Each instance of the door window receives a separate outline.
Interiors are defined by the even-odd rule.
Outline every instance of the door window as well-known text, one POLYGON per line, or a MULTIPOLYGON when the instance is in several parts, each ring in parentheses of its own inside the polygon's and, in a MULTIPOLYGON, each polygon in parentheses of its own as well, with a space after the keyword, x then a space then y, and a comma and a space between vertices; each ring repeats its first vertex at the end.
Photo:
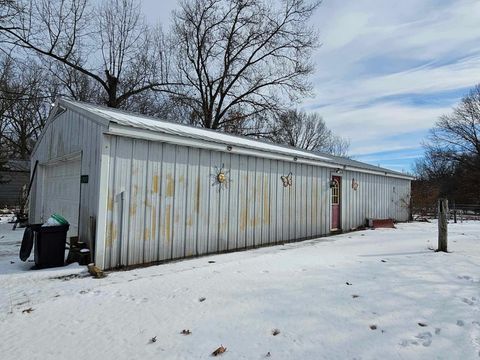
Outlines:
POLYGON ((332 182, 333 182, 332 191, 332 205, 338 205, 339 203, 339 182, 337 179, 333 179, 332 182))

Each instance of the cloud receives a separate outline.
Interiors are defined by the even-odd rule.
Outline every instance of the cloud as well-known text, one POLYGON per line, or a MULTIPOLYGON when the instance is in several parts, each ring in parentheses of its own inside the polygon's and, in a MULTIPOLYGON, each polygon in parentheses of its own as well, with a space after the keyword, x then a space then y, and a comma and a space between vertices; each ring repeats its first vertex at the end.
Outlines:
MULTIPOLYGON (((381 0, 349 0, 341 1, 325 0, 313 20, 314 25, 319 27, 322 44, 315 56, 317 70, 314 78, 315 96, 302 104, 306 110, 317 111, 324 116, 327 123, 337 134, 347 137, 351 140, 351 153, 373 161, 381 158, 381 151, 415 149, 417 156, 421 154, 421 142, 440 115, 451 111, 451 107, 480 79, 480 36, 478 32, 478 15, 480 11, 480 2, 473 0, 444 1, 440 0, 407 0, 400 2, 388 2, 381 0)), ((410 153, 409 160, 415 157, 415 153, 410 153)))

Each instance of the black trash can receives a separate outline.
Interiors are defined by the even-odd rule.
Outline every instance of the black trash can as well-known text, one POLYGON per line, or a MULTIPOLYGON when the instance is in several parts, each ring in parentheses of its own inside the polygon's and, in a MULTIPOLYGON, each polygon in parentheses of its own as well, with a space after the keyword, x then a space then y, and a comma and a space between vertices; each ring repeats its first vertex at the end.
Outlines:
POLYGON ((40 224, 29 225, 34 232, 34 257, 36 268, 44 268, 64 266, 65 264, 65 250, 67 233, 69 229, 69 225, 49 226, 43 226, 40 224))

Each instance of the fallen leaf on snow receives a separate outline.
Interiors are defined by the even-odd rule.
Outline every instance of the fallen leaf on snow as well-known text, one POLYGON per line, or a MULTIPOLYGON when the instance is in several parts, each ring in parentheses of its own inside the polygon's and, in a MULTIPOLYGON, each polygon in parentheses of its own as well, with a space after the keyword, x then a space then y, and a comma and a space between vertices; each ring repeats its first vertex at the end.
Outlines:
POLYGON ((212 351, 212 356, 217 356, 222 354, 227 351, 227 348, 222 345, 218 348, 213 352, 212 351))
POLYGON ((275 336, 279 334, 280 334, 280 330, 275 328, 275 329, 272 330, 272 335, 275 336))
POLYGON ((157 336, 155 336, 151 338, 150 341, 151 343, 155 343, 157 340, 157 336))
POLYGON ((271 353, 270 352, 266 352, 268 353, 264 356, 267 357, 271 357, 271 353))
POLYGON ((377 328, 377 326, 375 325, 371 325, 369 326, 371 330, 376 330, 377 328))
POLYGON ((346 285, 353 285, 351 283, 347 282, 346 281, 346 285))
POLYGON ((191 333, 192 332, 188 329, 183 329, 181 332, 181 334, 186 335, 190 335, 191 333))
POLYGON ((22 314, 27 313, 32 313, 30 312, 34 311, 34 309, 30 307, 31 308, 25 309, 24 310, 23 309, 22 314))
POLYGON ((199 300, 199 302, 202 302, 206 300, 206 298, 204 297, 200 297, 199 300))
POLYGON ((352 298, 357 298, 360 296, 358 295, 354 294, 353 293, 352 298))
POLYGON ((426 323, 418 322, 418 325, 422 327, 426 327, 428 325, 426 323))

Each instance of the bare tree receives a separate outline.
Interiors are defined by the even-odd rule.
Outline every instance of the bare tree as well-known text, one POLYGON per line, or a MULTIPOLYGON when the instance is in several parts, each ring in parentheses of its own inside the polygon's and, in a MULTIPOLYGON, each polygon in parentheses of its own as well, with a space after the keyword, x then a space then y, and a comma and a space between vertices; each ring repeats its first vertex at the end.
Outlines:
POLYGON ((325 122, 319 114, 315 113, 308 113, 296 110, 288 110, 280 115, 276 124, 276 134, 273 139, 276 142, 281 143, 311 151, 325 152, 339 156, 347 156, 349 145, 349 141, 336 135, 327 127, 325 122))
POLYGON ((424 182, 439 187, 439 195, 467 203, 480 201, 480 189, 477 184, 480 176, 480 86, 476 86, 460 102, 453 110, 451 114, 443 115, 437 122, 431 132, 425 147, 425 156, 415 164, 415 171, 419 179, 424 182))
POLYGON ((182 89, 176 89, 176 100, 191 110, 191 122, 203 127, 215 129, 231 128, 240 122, 244 127, 254 129, 256 126, 245 126, 249 119, 261 117, 279 110, 285 104, 308 94, 311 88, 307 78, 313 70, 309 55, 317 43, 316 33, 307 25, 310 17, 319 4, 319 1, 297 0, 285 0, 275 3, 259 0, 184 0, 174 15, 173 40, 177 48, 176 55, 176 63, 180 78, 179 82, 186 84, 182 89))
POLYGON ((168 83, 163 38, 158 29, 152 29, 146 26, 144 19, 140 14, 140 8, 138 0, 103 0, 96 9, 86 0, 18 0, 23 10, 17 16, 7 18, 0 23, 0 35, 2 40, 36 54, 45 59, 54 60, 66 68, 69 76, 73 76, 72 69, 76 72, 75 76, 81 75, 94 81, 103 92, 103 102, 111 107, 120 107, 131 97, 143 92, 153 90, 162 90, 168 83))
POLYGON ((0 142, 1 152, 0 157, 4 159, 28 159, 38 136, 46 120, 49 110, 49 102, 44 100, 51 98, 52 94, 46 92, 46 82, 44 70, 32 60, 26 65, 16 62, 9 57, 3 57, 0 62, 0 142))
POLYGON ((466 164, 474 167, 478 166, 477 159, 480 158, 480 85, 475 86, 468 95, 463 98, 458 106, 454 107, 452 114, 442 116, 431 131, 430 142, 430 147, 436 149, 439 154, 448 159, 466 164))

